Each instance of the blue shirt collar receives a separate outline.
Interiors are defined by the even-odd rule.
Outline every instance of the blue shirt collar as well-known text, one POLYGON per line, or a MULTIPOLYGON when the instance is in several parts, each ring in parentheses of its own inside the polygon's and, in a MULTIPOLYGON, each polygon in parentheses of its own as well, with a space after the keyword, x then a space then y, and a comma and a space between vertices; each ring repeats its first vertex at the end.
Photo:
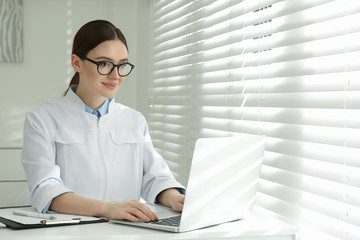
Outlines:
POLYGON ((109 105, 112 99, 107 98, 103 104, 102 106, 101 106, 97 109, 93 109, 89 107, 89 106, 85 104, 85 111, 92 114, 94 110, 97 110, 100 114, 100 116, 102 116, 108 113, 109 109, 109 105))
MULTIPOLYGON (((91 114, 93 114, 94 110, 87 105, 75 94, 77 88, 76 84, 75 86, 71 86, 71 89, 68 90, 71 91, 72 91, 74 96, 73 97, 73 101, 77 103, 78 104, 84 104, 85 106, 85 111, 91 114)), ((99 109, 94 109, 97 110, 99 112, 100 116, 107 114, 109 111, 109 106, 111 101, 112 103, 113 98, 107 98, 103 104, 103 105, 98 108, 99 109)), ((70 96, 69 92, 68 92, 67 96, 68 95, 70 96)))

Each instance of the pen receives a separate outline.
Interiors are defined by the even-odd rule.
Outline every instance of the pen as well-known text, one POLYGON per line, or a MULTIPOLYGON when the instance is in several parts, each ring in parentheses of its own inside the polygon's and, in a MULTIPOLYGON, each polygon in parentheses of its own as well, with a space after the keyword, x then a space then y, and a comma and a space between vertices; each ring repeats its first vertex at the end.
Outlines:
POLYGON ((51 220, 53 220, 57 218, 53 216, 53 215, 37 213, 28 211, 20 210, 14 210, 13 213, 14 215, 30 217, 46 219, 51 220))
POLYGON ((57 220, 57 221, 42 220, 39 222, 43 225, 51 225, 68 224, 76 224, 80 223, 80 220, 82 219, 77 218, 79 219, 74 218, 76 219, 68 220, 59 220, 61 221, 57 220))

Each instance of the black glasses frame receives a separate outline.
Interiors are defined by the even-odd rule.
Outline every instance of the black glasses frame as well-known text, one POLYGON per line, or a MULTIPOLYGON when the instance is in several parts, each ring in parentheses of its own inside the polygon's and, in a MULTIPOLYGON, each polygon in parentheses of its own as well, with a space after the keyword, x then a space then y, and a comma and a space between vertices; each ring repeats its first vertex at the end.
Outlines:
POLYGON ((128 62, 119 64, 117 65, 109 61, 98 61, 98 62, 88 58, 85 56, 79 56, 81 59, 86 60, 97 65, 97 70, 100 75, 108 75, 112 73, 115 67, 118 69, 118 75, 122 77, 128 76, 132 71, 134 68, 136 66, 128 62), (99 65, 103 63, 108 63, 112 64, 112 67, 109 73, 105 74, 104 74, 99 71, 99 65), (120 74, 120 72, 119 68, 125 65, 129 65, 131 67, 129 73, 125 74, 127 75, 120 74))

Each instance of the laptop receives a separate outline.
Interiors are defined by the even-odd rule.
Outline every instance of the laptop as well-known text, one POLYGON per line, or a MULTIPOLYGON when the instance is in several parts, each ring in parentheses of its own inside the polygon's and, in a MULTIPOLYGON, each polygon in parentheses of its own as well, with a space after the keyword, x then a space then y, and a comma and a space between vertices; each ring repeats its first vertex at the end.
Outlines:
POLYGON ((201 138, 196 141, 186 191, 186 195, 182 213, 172 217, 159 219, 159 221, 147 223, 141 221, 136 223, 124 220, 111 220, 111 222, 116 223, 149 228, 173 232, 184 232, 202 228, 232 221, 242 219, 251 214, 256 194, 261 165, 263 160, 266 136, 251 135, 247 134, 241 134, 231 137, 201 138), (171 220, 176 220, 176 223, 171 223, 171 220))

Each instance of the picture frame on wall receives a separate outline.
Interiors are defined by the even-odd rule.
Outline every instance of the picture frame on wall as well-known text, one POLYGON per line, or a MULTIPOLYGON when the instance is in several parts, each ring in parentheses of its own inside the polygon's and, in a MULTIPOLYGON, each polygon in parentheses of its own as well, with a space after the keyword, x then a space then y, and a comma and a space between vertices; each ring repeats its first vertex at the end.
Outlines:
POLYGON ((23 0, 1 0, 0 3, 0 62, 10 62, 14 63, 19 62, 23 62, 23 0))

